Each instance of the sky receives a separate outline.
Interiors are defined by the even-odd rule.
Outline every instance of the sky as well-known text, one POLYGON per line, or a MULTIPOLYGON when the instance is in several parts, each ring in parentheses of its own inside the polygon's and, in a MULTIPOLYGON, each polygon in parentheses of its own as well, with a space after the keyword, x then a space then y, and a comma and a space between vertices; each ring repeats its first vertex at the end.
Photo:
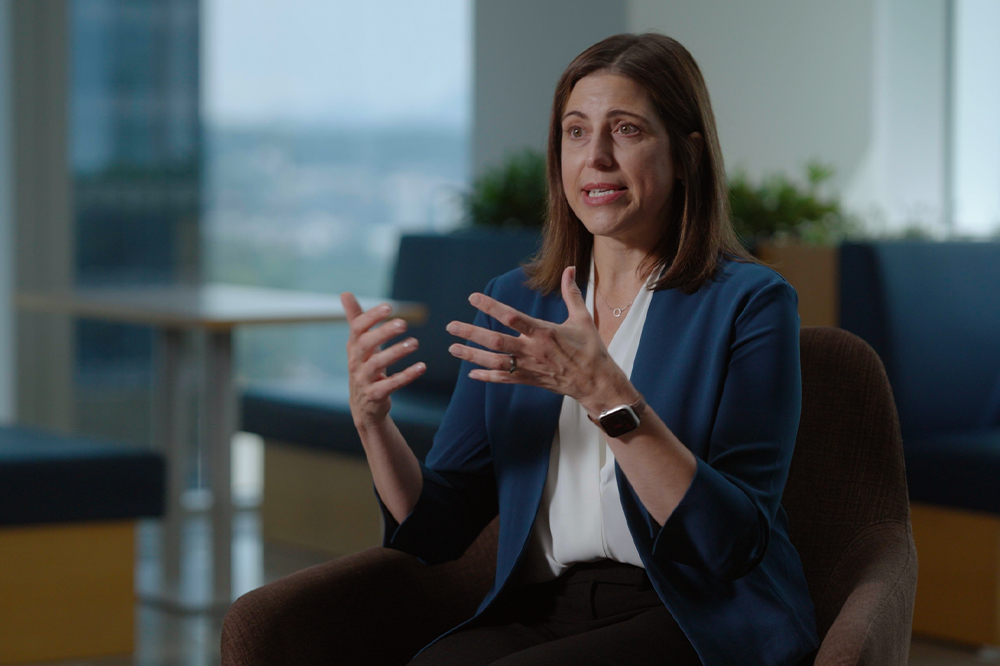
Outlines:
POLYGON ((202 4, 202 98, 204 117, 212 124, 244 126, 303 124, 321 127, 367 127, 415 123, 451 127, 468 127, 471 111, 472 29, 471 0, 367 0, 351 2, 340 0, 205 0, 202 4))

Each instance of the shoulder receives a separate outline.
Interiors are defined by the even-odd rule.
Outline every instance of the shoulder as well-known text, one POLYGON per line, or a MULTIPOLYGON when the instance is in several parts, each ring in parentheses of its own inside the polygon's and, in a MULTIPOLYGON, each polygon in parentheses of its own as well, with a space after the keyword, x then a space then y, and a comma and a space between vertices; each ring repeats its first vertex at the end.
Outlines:
POLYGON ((762 264, 724 259, 720 264, 717 277, 724 290, 719 301, 727 304, 728 319, 735 325, 735 334, 755 335, 764 331, 785 331, 797 340, 800 323, 798 312, 798 295, 794 288, 776 271, 762 264))
POLYGON ((784 300, 797 305, 798 298, 795 289, 775 270, 762 264, 723 258, 720 262, 716 275, 704 285, 703 290, 710 292, 714 291, 725 298, 745 302, 762 298, 784 300))
POLYGON ((708 280, 695 293, 684 294, 678 290, 666 289, 655 294, 651 308, 660 303, 657 310, 659 315, 674 320, 683 320, 731 329, 750 322, 779 321, 791 323, 797 320, 798 298, 794 289, 780 274, 768 267, 758 263, 722 258, 714 276, 708 280))
POLYGON ((728 283, 727 287, 731 289, 746 290, 755 290, 769 288, 774 288, 794 290, 788 282, 775 270, 765 265, 753 262, 722 258, 719 263, 717 274, 710 282, 724 284, 728 283))

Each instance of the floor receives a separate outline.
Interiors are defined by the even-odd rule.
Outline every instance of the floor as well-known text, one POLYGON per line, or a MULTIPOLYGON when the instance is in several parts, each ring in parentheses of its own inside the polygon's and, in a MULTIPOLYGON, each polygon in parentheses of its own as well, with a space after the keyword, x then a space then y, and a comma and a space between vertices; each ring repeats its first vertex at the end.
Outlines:
MULTIPOLYGON (((261 443, 250 439, 234 442, 234 498, 246 508, 237 512, 234 524, 234 585, 239 589, 248 590, 309 566, 327 561, 331 554, 262 542, 260 518, 255 506, 259 504, 262 455, 261 443)), ((39 666, 212 666, 220 663, 219 647, 222 618, 220 614, 181 614, 144 603, 136 603, 136 649, 133 655, 32 665, 39 666)), ((968 666, 1000 663, 1000 649, 986 648, 979 650, 915 638, 911 644, 909 666, 968 666)), ((209 541, 209 531, 205 512, 197 507, 197 495, 192 498, 193 511, 185 527, 185 552, 190 555, 182 566, 182 575, 193 585, 203 584, 208 569, 201 562, 209 541)), ((137 533, 138 559, 136 572, 137 584, 140 590, 154 579, 158 570, 158 526, 155 521, 141 523, 137 533)))
MULTIPOLYGON (((219 648, 221 615, 187 615, 169 612, 153 606, 141 603, 136 605, 137 646, 134 655, 97 659, 66 661, 40 666, 212 666, 220 663, 219 648)), ((260 582, 268 582, 303 568, 323 562, 330 558, 328 554, 282 545, 261 542, 259 515, 252 509, 239 512, 235 526, 234 559, 236 566, 235 577, 245 585, 257 577, 260 582)), ((977 650, 917 639, 911 643, 909 666, 968 666, 1000 663, 1000 650, 977 650)), ((139 573, 155 559, 155 524, 140 526, 139 537, 140 556, 139 573)), ((203 526, 195 519, 191 526, 191 534, 198 539, 203 526)))

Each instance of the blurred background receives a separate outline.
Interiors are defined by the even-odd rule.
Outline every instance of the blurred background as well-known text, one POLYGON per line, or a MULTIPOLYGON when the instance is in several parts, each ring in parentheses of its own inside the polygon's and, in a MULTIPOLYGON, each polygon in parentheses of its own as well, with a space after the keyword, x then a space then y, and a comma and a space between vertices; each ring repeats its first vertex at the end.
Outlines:
MULTIPOLYGON (((460 221, 460 196, 469 179, 471 96, 471 5, 467 2, 406 3, 244 2, 73 0, 66 2, 8 2, 4 4, 4 254, 5 296, 12 284, 25 288, 205 280, 336 293, 347 289, 375 297, 384 293, 401 231, 448 230, 460 221)), ((3 308, 4 350, 2 403, 6 419, 17 412, 22 421, 141 441, 148 434, 148 409, 134 389, 149 386, 151 331, 120 325, 80 322, 32 348, 19 345, 20 384, 14 378, 14 317, 6 299, 3 308)), ((240 372, 249 377, 311 377, 328 375, 342 366, 340 327, 248 332, 240 342, 240 372)), ((27 320, 20 329, 22 338, 33 339, 27 320)))
MULTIPOLYGON (((0 60, 0 147, 0 417, 136 441, 148 437, 148 407, 139 388, 149 386, 151 339, 149 330, 89 321, 33 325, 33 315, 13 316, 11 289, 201 280, 375 296, 386 295, 400 233, 450 230, 466 224, 462 198, 478 175, 525 147, 543 150, 553 83, 573 55, 604 36, 622 31, 657 30, 681 40, 698 60, 709 85, 728 170, 756 181, 777 173, 802 181, 807 163, 819 161, 833 172, 821 187, 856 217, 857 236, 995 237, 1000 224, 1000 4, 989 0, 859 0, 851 2, 654 2, 650 1, 506 3, 468 0, 279 3, 267 0, 3 0, 0 60)), ((245 378, 317 379, 343 371, 343 327, 327 325, 240 332, 238 373, 245 378)))
MULTIPOLYGON (((735 188, 773 213, 785 196, 819 208, 812 225, 759 229, 741 212, 747 245, 773 240, 835 245, 846 240, 990 241, 1000 239, 1000 3, 995 0, 755 0, 749 3, 720 0, 365 0, 0 0, 0 425, 17 423, 145 447, 151 446, 154 335, 150 328, 17 312, 16 291, 209 282, 388 297, 401 236, 416 233, 445 234, 471 226, 487 179, 534 168, 545 145, 552 91, 559 75, 575 54, 611 33, 654 31, 675 37, 693 53, 708 83, 728 171, 735 188)), ((235 343, 237 385, 273 381, 315 386, 345 373, 345 326, 313 324, 239 329, 235 343)))

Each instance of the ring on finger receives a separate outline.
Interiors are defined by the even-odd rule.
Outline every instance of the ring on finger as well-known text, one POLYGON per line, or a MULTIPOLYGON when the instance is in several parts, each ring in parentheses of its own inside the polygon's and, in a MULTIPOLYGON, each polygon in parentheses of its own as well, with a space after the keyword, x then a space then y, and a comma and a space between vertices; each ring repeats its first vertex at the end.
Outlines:
POLYGON ((514 374, 517 369, 517 362, 515 354, 506 354, 509 358, 509 366, 508 370, 509 374, 514 374))

